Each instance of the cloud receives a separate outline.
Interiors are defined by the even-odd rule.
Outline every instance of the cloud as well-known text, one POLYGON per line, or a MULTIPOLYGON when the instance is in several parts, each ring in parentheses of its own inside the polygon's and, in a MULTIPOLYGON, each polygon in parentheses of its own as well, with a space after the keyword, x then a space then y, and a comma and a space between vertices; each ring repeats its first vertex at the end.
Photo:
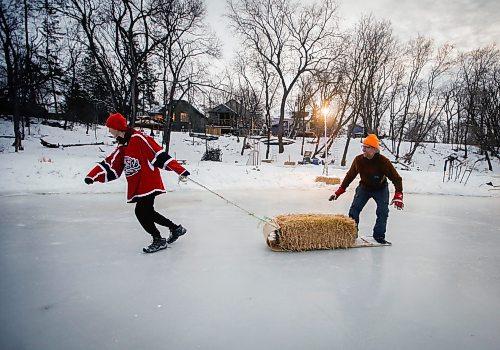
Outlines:
MULTIPOLYGON (((367 15, 371 13, 377 18, 391 20, 394 34, 401 40, 405 41, 415 37, 419 34, 435 39, 436 44, 453 43, 459 50, 469 50, 495 43, 500 47, 500 0, 339 0, 343 28, 351 27, 360 19, 363 14, 367 15)), ((232 35, 228 26, 228 19, 221 16, 226 10, 226 0, 207 0, 207 20, 211 26, 218 34, 224 45, 224 56, 228 58, 237 45, 236 38, 232 35)), ((315 0, 301 0, 305 2, 312 2, 315 0)))
POLYGON ((341 10, 350 21, 357 20, 364 14, 373 13, 376 17, 390 20, 393 26, 394 32, 400 39, 405 40, 415 37, 419 34, 435 39, 437 43, 451 42, 461 49, 477 48, 494 42, 500 46, 500 2, 496 0, 421 0, 417 1, 411 0, 352 0, 341 5, 341 10))

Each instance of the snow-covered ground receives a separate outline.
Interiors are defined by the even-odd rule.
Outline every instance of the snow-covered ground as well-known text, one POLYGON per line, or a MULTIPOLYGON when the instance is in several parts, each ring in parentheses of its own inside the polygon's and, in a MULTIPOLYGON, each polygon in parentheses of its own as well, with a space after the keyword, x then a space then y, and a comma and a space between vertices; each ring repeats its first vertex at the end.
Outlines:
MULTIPOLYGON (((12 139, 0 138, 0 310, 0 349, 334 349, 497 349, 500 339, 497 329, 500 319, 500 257, 497 251, 500 244, 499 191, 486 183, 499 184, 499 162, 494 159, 494 172, 487 172, 482 162, 465 185, 459 181, 443 181, 443 158, 451 153, 449 145, 429 145, 416 155, 412 171, 400 171, 404 181, 405 211, 390 211, 387 236, 395 245, 388 247, 293 253, 270 252, 263 239, 261 221, 191 182, 178 184, 176 174, 162 171, 169 193, 157 198, 156 209, 189 231, 167 250, 146 256, 140 249, 150 241, 134 217, 133 206, 125 203, 125 179, 88 186, 82 180, 92 166, 115 148, 104 127, 87 136, 82 126, 69 131, 34 124, 21 152, 15 154, 10 146, 12 139), (87 146, 52 149, 41 147, 40 136, 50 142, 62 144, 106 142, 104 146, 87 146)), ((240 157, 241 145, 234 137, 222 137, 209 145, 222 148, 224 162, 200 162, 206 144, 185 134, 174 133, 170 154, 186 161, 192 178, 261 218, 287 213, 347 213, 356 183, 336 202, 326 200, 335 187, 313 181, 323 171, 322 165, 283 166, 284 160, 300 161, 300 143, 286 146, 284 154, 276 154, 276 161, 248 167, 249 150, 240 157)), ((374 203, 369 202, 361 216, 360 230, 369 235, 374 222, 374 203)), ((12 135, 12 124, 0 120, 0 135, 12 135)), ((329 175, 343 177, 347 169, 331 164, 329 175)), ((338 158, 344 147, 341 139, 330 156, 338 158)), ((361 151, 356 144, 350 148, 348 163, 361 151)), ((478 157, 471 148, 471 160, 478 157)), ((260 145, 261 156, 266 146, 260 145)))
MULTIPOLYGON (((124 177, 110 184, 89 186, 84 184, 83 178, 96 163, 111 152, 115 148, 105 126, 92 131, 86 136, 84 126, 77 126, 71 131, 36 124, 31 127, 31 133, 24 142, 25 150, 16 154, 10 146, 12 139, 0 138, 0 173, 2 177, 1 193, 124 193, 126 184, 124 177), (95 143, 104 142, 105 146, 85 146, 54 149, 43 147, 40 143, 41 136, 46 141, 57 144, 95 143)), ((250 150, 245 150, 244 156, 240 155, 242 143, 237 143, 236 137, 221 137, 215 141, 210 141, 209 146, 222 149, 222 162, 202 162, 201 158, 205 150, 205 141, 195 138, 190 138, 187 133, 172 133, 171 154, 175 158, 188 161, 186 167, 197 181, 214 190, 227 189, 259 189, 292 188, 306 190, 317 188, 332 189, 336 187, 314 182, 316 176, 322 175, 323 165, 308 165, 284 166, 285 160, 297 161, 303 159, 300 155, 301 138, 294 144, 285 146, 285 153, 279 154, 276 146, 272 146, 270 157, 277 160, 272 163, 261 163, 257 168, 246 165, 250 157, 250 150)), ((493 172, 487 171, 487 164, 483 161, 477 165, 465 186, 466 175, 461 183, 462 176, 443 182, 444 157, 453 153, 449 145, 438 145, 428 144, 415 154, 413 171, 399 170, 404 180, 404 194, 447 194, 473 196, 500 196, 500 187, 495 188, 486 184, 500 185, 500 163, 497 158, 493 160, 493 172)), ((361 152, 358 139, 352 141, 347 158, 347 167, 341 167, 334 164, 329 166, 329 176, 343 178, 353 158, 361 152)), ((162 172, 168 191, 201 190, 198 186, 191 182, 182 185, 177 184, 177 176, 170 172, 162 172)), ((335 158, 338 165, 343 151, 345 139, 339 139, 334 145, 330 159, 335 158)), ((2 121, 0 125, 0 135, 12 135, 12 124, 2 121)), ((479 158, 473 147, 469 151, 469 162, 472 163, 479 158)), ((266 145, 256 142, 261 158, 265 158, 266 145)), ((306 143, 305 150, 314 150, 314 145, 306 143)), ((348 190, 353 191, 357 183, 353 183, 348 190)), ((161 144, 161 139, 157 135, 157 139, 161 144)), ((390 158, 390 154, 382 153, 390 158)))

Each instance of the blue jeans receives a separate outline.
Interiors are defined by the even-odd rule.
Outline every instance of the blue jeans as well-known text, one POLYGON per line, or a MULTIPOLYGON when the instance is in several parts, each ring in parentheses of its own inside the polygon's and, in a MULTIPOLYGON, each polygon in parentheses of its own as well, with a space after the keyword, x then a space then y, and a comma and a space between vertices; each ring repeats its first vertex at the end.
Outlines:
POLYGON ((373 238, 385 238, 386 227, 389 210, 389 195, 388 184, 379 190, 369 191, 364 189, 360 186, 357 187, 354 198, 349 211, 349 217, 355 220, 355 221, 358 226, 360 213, 370 198, 374 199, 377 205, 376 213, 377 217, 375 225, 373 229, 373 238))

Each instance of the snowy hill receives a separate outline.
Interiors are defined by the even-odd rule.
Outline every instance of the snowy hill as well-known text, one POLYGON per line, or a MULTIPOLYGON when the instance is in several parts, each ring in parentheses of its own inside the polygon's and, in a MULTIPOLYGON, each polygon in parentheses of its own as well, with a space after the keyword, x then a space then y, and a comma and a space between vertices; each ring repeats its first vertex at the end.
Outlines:
MULTIPOLYGON (((12 139, 0 137, 0 170, 3 185, 0 190, 1 194, 42 193, 125 193, 125 178, 103 185, 88 186, 83 183, 83 178, 95 163, 114 150, 113 140, 105 127, 98 127, 87 135, 85 126, 78 125, 69 131, 33 122, 31 128, 31 134, 23 141, 25 150, 15 154, 11 145, 12 139), (105 143, 99 146, 94 145, 88 146, 52 148, 43 147, 40 142, 40 138, 55 144, 105 143)), ((284 162, 289 160, 297 162, 302 159, 300 152, 302 139, 297 139, 296 143, 285 146, 285 152, 279 155, 277 146, 271 146, 272 163, 261 163, 257 166, 247 165, 253 148, 245 150, 244 155, 240 155, 242 144, 233 136, 222 136, 217 140, 209 141, 209 147, 220 148, 222 152, 222 162, 200 161, 205 150, 205 140, 191 137, 186 133, 173 133, 170 154, 177 159, 186 160, 186 167, 191 173, 193 179, 214 190, 231 189, 324 189, 328 191, 337 187, 315 182, 315 177, 323 174, 323 166, 310 164, 305 165, 285 166, 284 162)), ((417 151, 410 171, 399 168, 406 194, 417 193, 444 194, 474 196, 499 196, 500 189, 486 184, 500 185, 500 161, 493 159, 494 172, 488 172, 486 162, 479 162, 465 185, 466 175, 460 184, 465 167, 462 168, 462 174, 455 179, 443 182, 444 158, 453 153, 449 145, 437 144, 428 144, 417 151)), ((353 158, 360 153, 359 140, 352 140, 347 159, 347 167, 338 166, 346 140, 341 138, 336 141, 329 157, 336 160, 329 168, 329 176, 343 178, 353 158)), ((161 172, 168 191, 203 190, 192 182, 178 184, 176 175, 170 172, 161 172)), ((0 122, 0 135, 12 135, 12 123, 2 118, 0 122)), ((259 151, 259 159, 265 158, 266 144, 251 139, 249 143, 259 151)), ((469 160, 471 164, 481 157, 472 146, 469 150, 469 160)), ((306 143, 305 150, 313 150, 314 145, 306 143)), ((353 191, 357 184, 353 183, 347 191, 353 191)), ((156 139, 161 144, 161 136, 157 134, 156 139)), ((381 152, 390 158, 390 154, 381 152)))

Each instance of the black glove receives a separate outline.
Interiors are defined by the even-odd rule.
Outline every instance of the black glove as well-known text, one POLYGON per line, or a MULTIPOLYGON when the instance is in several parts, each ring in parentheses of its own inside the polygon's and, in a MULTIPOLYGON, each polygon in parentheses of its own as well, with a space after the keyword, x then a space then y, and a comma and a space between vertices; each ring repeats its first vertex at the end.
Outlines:
POLYGON ((84 180, 84 182, 88 185, 94 184, 93 183, 94 181, 90 178, 88 177, 87 176, 84 180))

